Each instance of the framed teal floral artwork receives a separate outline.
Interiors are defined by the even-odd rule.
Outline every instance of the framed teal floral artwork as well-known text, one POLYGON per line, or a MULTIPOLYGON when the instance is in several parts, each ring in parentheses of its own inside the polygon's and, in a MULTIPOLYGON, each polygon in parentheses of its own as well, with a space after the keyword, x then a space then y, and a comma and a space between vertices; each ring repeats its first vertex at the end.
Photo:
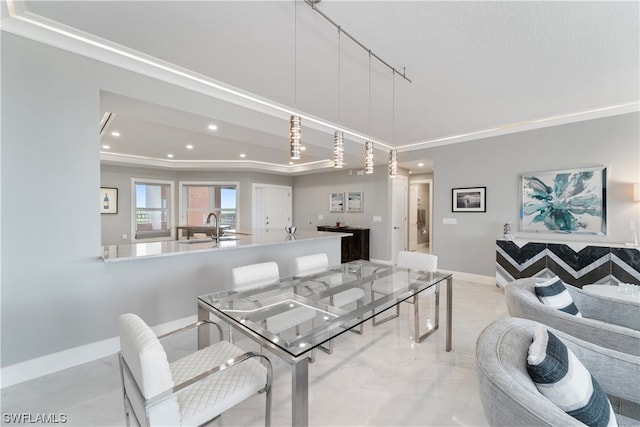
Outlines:
POLYGON ((605 167, 595 167, 567 170, 530 173, 521 175, 522 198, 521 213, 521 231, 526 232, 561 233, 606 234, 606 193, 607 171, 605 167))

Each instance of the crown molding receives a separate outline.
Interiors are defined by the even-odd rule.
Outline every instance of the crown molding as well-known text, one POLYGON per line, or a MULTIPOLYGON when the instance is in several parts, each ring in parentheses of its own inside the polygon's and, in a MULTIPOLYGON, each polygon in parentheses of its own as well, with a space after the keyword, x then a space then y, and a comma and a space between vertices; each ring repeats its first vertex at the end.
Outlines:
POLYGON ((396 146, 399 152, 404 152, 476 140, 497 136, 521 132, 555 126, 583 121, 636 112, 640 112, 640 101, 633 101, 628 103, 605 107, 596 109, 526 121, 506 125, 494 128, 441 138, 396 146))

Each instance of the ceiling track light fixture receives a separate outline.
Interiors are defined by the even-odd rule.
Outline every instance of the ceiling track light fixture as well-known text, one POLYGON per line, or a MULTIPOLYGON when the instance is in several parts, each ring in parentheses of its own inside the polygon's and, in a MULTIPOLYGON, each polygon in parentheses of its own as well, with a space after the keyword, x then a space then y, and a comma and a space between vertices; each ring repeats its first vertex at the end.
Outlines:
MULTIPOLYGON (((389 157, 389 163, 388 170, 390 178, 395 178, 397 175, 397 149, 391 149, 389 157)), ((392 76, 392 144, 395 144, 395 72, 392 76)))
MULTIPOLYGON (((342 168, 344 163, 344 135, 342 131, 336 130, 334 133, 333 158, 334 164, 334 168, 342 168)), ((341 34, 338 30, 338 122, 341 123, 341 34)))
MULTIPOLYGON (((373 174, 374 162, 373 141, 365 141, 365 174, 373 174)), ((368 133, 371 134, 371 52, 369 52, 368 61, 368 72, 369 70, 368 79, 368 133)))
POLYGON ((413 82, 406 76, 406 70, 404 66, 402 73, 397 69, 389 64, 353 36, 345 30, 342 26, 338 24, 334 21, 322 11, 316 7, 316 4, 320 2, 320 0, 305 0, 305 3, 326 20, 338 29, 339 32, 344 34, 355 43, 384 65, 393 71, 394 75, 397 74, 405 80, 411 83, 413 82))
MULTIPOLYGON (((295 114, 290 116, 290 160, 299 160, 301 157, 300 153, 301 151, 301 117, 295 114)), ((297 106, 297 0, 294 0, 294 111, 297 106)))

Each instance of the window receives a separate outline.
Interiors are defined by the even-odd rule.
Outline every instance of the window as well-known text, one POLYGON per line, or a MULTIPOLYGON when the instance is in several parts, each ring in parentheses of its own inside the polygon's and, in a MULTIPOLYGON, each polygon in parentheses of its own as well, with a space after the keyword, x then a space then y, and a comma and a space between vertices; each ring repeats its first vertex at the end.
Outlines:
POLYGON ((133 217, 135 221, 132 225, 132 234, 135 240, 142 240, 149 239, 162 240, 172 238, 173 222, 174 211, 172 206, 174 185, 172 181, 166 181, 147 179, 142 179, 132 178, 132 204, 134 212, 133 217))
POLYGON ((219 213, 220 224, 224 229, 236 231, 237 225, 237 211, 238 183, 192 182, 180 182, 180 195, 181 199, 180 210, 181 224, 189 226, 201 226, 205 223, 209 213, 214 212, 219 213))

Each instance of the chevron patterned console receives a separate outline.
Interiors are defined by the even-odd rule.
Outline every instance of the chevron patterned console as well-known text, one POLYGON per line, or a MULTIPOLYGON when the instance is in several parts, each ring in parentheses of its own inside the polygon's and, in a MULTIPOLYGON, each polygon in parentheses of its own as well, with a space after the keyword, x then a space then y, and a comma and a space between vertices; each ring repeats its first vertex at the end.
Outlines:
POLYGON ((498 286, 505 287, 507 283, 513 280, 526 277, 546 277, 557 276, 566 283, 579 287, 589 284, 609 284, 616 285, 621 282, 640 285, 640 249, 635 247, 617 246, 597 246, 575 242, 567 243, 545 243, 522 240, 496 240, 496 282, 498 286))

